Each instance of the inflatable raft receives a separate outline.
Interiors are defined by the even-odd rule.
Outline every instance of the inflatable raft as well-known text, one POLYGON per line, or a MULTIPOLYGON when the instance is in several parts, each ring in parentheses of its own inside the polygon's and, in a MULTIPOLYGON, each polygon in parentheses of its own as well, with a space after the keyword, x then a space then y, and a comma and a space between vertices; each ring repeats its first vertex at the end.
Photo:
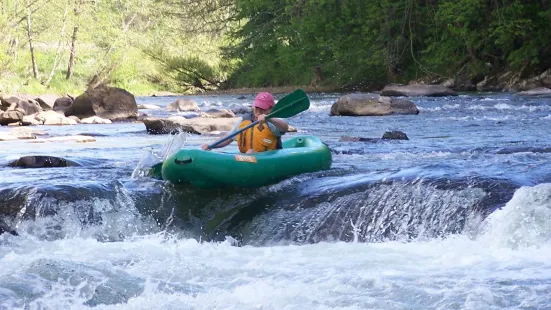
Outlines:
POLYGON ((304 173, 325 170, 331 168, 332 158, 330 150, 321 140, 313 136, 299 136, 283 142, 283 149, 251 154, 218 152, 195 149, 182 149, 168 158, 162 163, 161 174, 163 179, 175 184, 190 184, 197 187, 207 188, 231 186, 238 187, 258 187, 275 183, 287 178, 304 173))

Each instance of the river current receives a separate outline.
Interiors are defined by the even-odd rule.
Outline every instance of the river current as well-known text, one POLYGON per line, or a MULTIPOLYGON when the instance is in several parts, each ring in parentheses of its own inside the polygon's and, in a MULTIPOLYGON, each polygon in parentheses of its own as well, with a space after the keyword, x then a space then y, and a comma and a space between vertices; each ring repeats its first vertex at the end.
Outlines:
MULTIPOLYGON (((329 116, 330 107, 341 94, 311 94, 311 109, 287 120, 299 131, 283 136, 315 135, 330 146, 334 163, 328 171, 300 175, 260 189, 197 189, 167 184, 142 175, 139 168, 155 162, 153 154, 162 156, 168 145, 192 148, 217 140, 216 136, 147 134, 143 123, 33 127, 52 136, 93 134, 96 143, 59 142, 31 143, 27 140, 0 142, 0 220, 19 234, 0 234, 0 309, 459 309, 551 309, 551 98, 495 93, 474 93, 442 98, 408 98, 418 106, 421 114, 378 117, 329 116), (63 157, 78 164, 73 167, 30 169, 8 167, 9 163, 27 154, 63 157), (381 140, 383 133, 394 130, 405 132, 409 140, 381 140), (373 138, 366 141, 350 142, 342 136, 373 138)), ((252 93, 242 100, 232 96, 183 96, 197 101, 202 110, 248 106, 254 97, 252 93)), ((136 101, 165 107, 176 97, 138 97, 136 101)), ((160 110, 140 110, 152 116, 176 115, 160 110)), ((0 132, 13 129, 1 126, 0 132)), ((234 143, 227 150, 237 149, 234 143)))

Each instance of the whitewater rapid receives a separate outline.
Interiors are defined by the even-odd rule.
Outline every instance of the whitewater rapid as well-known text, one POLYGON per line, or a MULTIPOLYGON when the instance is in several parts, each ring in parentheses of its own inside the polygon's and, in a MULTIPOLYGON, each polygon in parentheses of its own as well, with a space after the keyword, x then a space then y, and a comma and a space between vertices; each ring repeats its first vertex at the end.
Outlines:
POLYGON ((361 243, 327 242, 300 246, 238 247, 231 238, 223 242, 200 242, 194 239, 178 238, 162 232, 133 236, 119 242, 101 242, 93 238, 74 235, 63 239, 45 242, 25 233, 18 237, 0 236, 0 304, 3 308, 58 309, 83 309, 92 306, 98 309, 507 309, 550 309, 551 277, 551 183, 519 188, 508 203, 485 220, 479 231, 447 238, 406 242, 361 243))

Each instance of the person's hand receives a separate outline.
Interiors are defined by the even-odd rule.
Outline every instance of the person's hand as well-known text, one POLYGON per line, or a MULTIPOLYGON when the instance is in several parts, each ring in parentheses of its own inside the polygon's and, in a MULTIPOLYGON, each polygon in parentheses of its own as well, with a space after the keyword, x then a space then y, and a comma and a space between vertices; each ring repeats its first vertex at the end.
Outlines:
POLYGON ((202 151, 203 150, 209 151, 211 149, 208 148, 208 144, 203 144, 201 147, 202 151))
POLYGON ((264 114, 259 114, 257 117, 257 119, 260 124, 264 122, 265 122, 266 118, 266 115, 264 114))
POLYGON ((251 154, 255 152, 253 149, 249 149, 246 153, 247 154, 251 154))

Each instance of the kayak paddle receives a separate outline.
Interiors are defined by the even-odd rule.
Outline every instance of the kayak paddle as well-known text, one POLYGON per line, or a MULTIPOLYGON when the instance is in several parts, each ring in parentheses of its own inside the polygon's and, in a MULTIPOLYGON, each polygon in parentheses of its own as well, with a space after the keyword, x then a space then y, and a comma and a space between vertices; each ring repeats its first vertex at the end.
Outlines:
MULTIPOLYGON (((308 109, 310 104, 309 100, 305 92, 301 89, 297 89, 292 93, 286 96, 279 100, 272 110, 272 112, 266 116, 266 120, 267 119, 275 117, 282 118, 286 118, 294 116, 308 109)), ((209 145, 208 144, 208 149, 212 149, 226 140, 230 139, 248 129, 258 124, 260 122, 256 121, 243 128, 209 145)))

